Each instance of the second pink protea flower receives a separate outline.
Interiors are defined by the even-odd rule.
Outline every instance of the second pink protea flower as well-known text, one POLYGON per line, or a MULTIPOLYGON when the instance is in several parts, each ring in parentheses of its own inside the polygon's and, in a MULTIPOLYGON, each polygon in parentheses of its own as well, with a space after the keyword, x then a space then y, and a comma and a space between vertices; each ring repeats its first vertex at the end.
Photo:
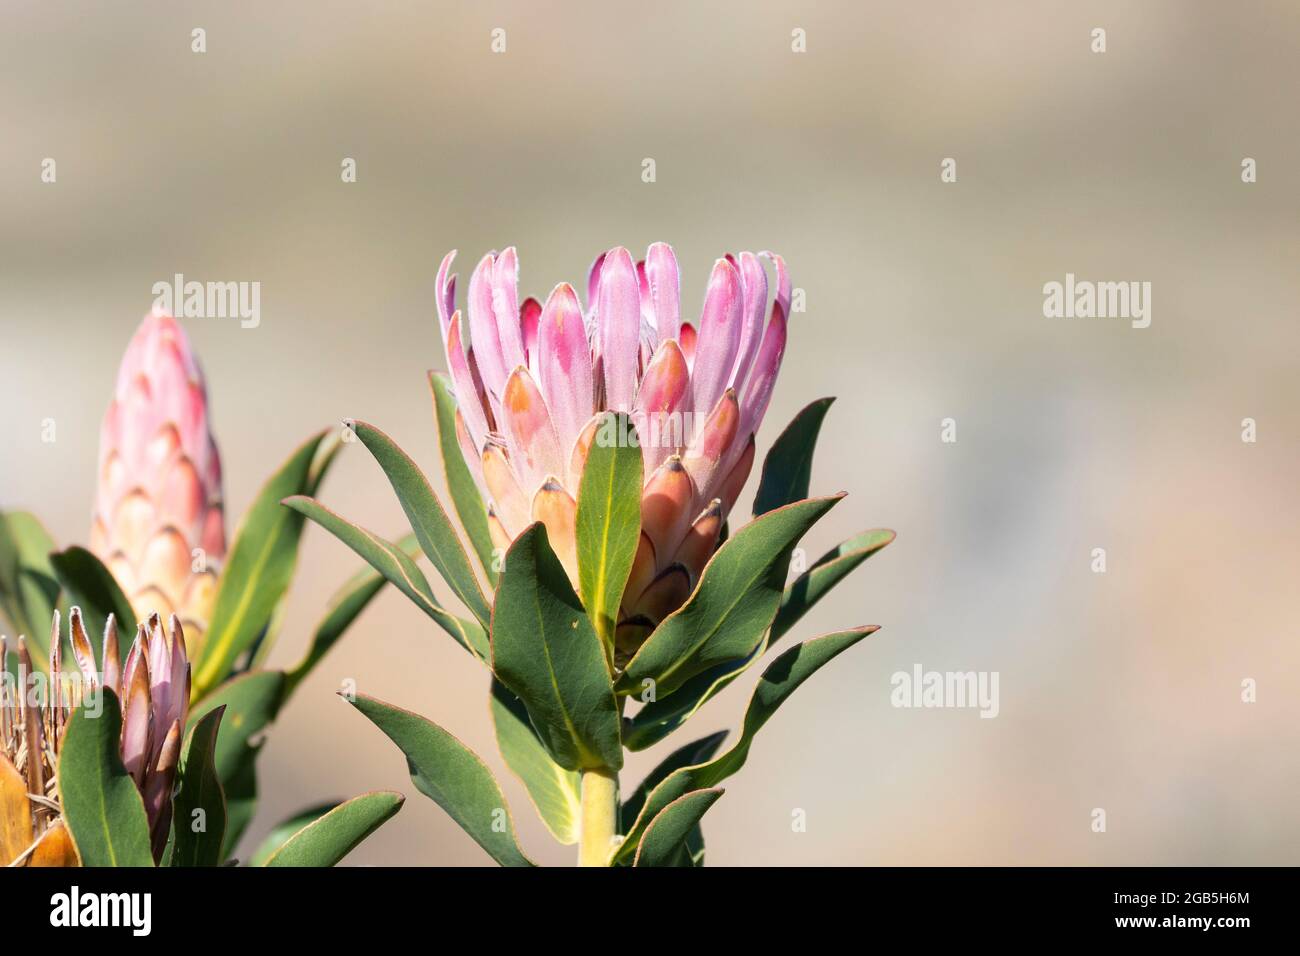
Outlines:
POLYGON ((175 613, 185 625, 192 658, 205 632, 215 592, 216 576, 226 549, 219 454, 210 431, 206 391, 201 370, 181 325, 170 315, 154 313, 146 316, 129 344, 119 369, 114 398, 103 419, 99 457, 99 474, 90 546, 111 570, 140 618, 156 611, 165 618, 175 613))
POLYGON ((543 521, 553 548, 576 585, 575 502, 585 461, 604 411, 627 412, 635 426, 645 461, 641 540, 624 594, 616 640, 620 658, 626 658, 661 619, 684 603, 717 545, 721 529, 748 476, 754 460, 754 435, 765 414, 785 349, 791 286, 782 258, 763 252, 775 267, 776 289, 768 314, 768 278, 758 255, 747 252, 715 262, 698 325, 682 322, 677 261, 670 245, 656 242, 639 263, 620 247, 599 256, 590 271, 586 311, 570 283, 557 284, 543 305, 532 298, 519 302, 516 250, 486 255, 473 271, 468 288, 468 323, 455 306, 455 276, 448 275, 454 252, 445 257, 437 278, 437 306, 458 407, 457 426, 462 451, 489 504, 489 523, 496 545, 505 547, 533 521, 543 521))

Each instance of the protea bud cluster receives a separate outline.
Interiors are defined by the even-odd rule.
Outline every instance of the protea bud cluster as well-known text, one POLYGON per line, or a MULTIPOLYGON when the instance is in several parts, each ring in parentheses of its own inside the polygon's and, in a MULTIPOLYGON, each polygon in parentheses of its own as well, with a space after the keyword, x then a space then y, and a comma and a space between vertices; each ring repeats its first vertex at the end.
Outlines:
POLYGON ((152 313, 142 321, 123 356, 112 401, 102 422, 98 477, 90 547, 110 569, 141 620, 155 611, 165 619, 174 613, 182 621, 190 643, 189 654, 194 657, 205 632, 215 592, 216 577, 226 550, 220 458, 210 430, 207 397, 201 370, 181 325, 169 315, 152 313))
POLYGON ((606 411, 627 413, 643 453, 642 535, 621 605, 616 640, 620 658, 627 658, 664 617, 685 602, 717 545, 724 523, 750 472, 755 456, 754 435, 766 411, 785 349, 791 286, 783 260, 772 253, 730 255, 715 262, 698 325, 682 321, 677 260, 671 246, 656 242, 639 263, 622 247, 598 256, 589 274, 585 311, 570 283, 557 284, 544 303, 518 297, 518 260, 514 248, 482 257, 468 282, 467 319, 455 307, 455 276, 448 275, 454 252, 445 257, 437 279, 437 307, 458 408, 457 427, 462 452, 486 499, 495 546, 505 547, 534 521, 544 522, 551 545, 576 585, 575 513, 579 486, 591 442, 611 440, 598 429, 606 411), (768 312, 769 283, 760 255, 772 260, 777 286, 768 312))
MULTIPOLYGON (((5 681, 0 702, 0 792, 4 796, 3 832, 0 836, 0 862, 34 865, 70 865, 76 860, 59 815, 56 780, 60 749, 70 714, 98 687, 110 688, 117 695, 122 712, 121 757, 144 802, 155 860, 162 858, 171 822, 171 796, 188 713, 190 669, 181 622, 172 614, 166 633, 157 613, 140 625, 135 639, 124 660, 120 657, 118 631, 114 617, 108 616, 103 635, 102 667, 98 666, 79 608, 73 608, 69 617, 69 641, 76 667, 65 671, 58 611, 53 615, 48 676, 35 671, 25 640, 17 641, 17 684, 5 681), (16 787, 25 788, 26 803, 18 799, 16 787)), ((0 665, 9 668, 7 641, 0 638, 0 665)))

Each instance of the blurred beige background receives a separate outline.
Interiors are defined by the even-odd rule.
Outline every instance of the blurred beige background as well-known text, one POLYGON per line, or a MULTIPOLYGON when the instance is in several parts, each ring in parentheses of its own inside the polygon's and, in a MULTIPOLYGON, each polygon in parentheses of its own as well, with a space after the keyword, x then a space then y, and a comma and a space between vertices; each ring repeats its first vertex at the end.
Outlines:
MULTIPOLYGON (((806 293, 759 449, 806 401, 838 394, 818 455, 813 489, 851 495, 806 543, 812 556, 860 528, 890 525, 900 537, 805 620, 796 639, 861 622, 885 626, 802 689, 758 738, 749 762, 705 821, 712 864, 1300 863, 1300 659, 1295 619, 1300 526, 1299 131, 1300 9, 1293 3, 525 3, 6 3, 0 13, 0 506, 33 508, 67 544, 87 537, 98 427, 124 343, 152 300, 151 284, 172 277, 262 283, 262 326, 209 318, 186 323, 206 369, 232 516, 242 512, 269 471, 312 429, 353 416, 379 423, 435 475, 434 425, 423 372, 442 363, 433 305, 435 267, 447 248, 461 249, 460 271, 489 248, 518 245, 525 289, 542 296, 561 278, 583 284, 591 257, 609 245, 672 241, 684 268, 683 304, 697 310, 711 262, 726 250, 776 248, 806 293), (891 708, 889 675, 913 667, 1000 672, 1001 714, 891 708), (1153 323, 1042 317, 1042 285, 1065 276, 1152 282, 1153 323), (942 158, 958 160, 958 183, 939 183, 942 158), (1108 549, 1108 574, 1090 572, 1092 548, 1108 549), (1089 52, 1092 27, 1107 28, 1107 53, 1089 52), (1258 184, 1239 181, 1244 156, 1258 160, 1258 184), (57 159, 58 184, 40 183, 42 158, 57 159), (208 53, 190 53, 191 28, 206 28, 208 53), (357 159, 359 182, 340 183, 342 158, 357 159), (1090 832, 1091 808, 1107 809, 1108 833, 1090 832), (507 53, 489 53, 492 28, 507 29, 507 53), (940 443, 942 418, 957 419, 958 443, 940 443), (1258 443, 1239 440, 1245 416, 1258 420, 1258 443), (1240 702, 1242 679, 1258 681, 1258 703, 1240 702), (642 158, 657 160, 657 183, 641 183, 642 158), (807 30, 807 53, 790 52, 793 28, 807 30), (40 442, 43 418, 57 420, 57 443, 40 442), (793 809, 807 811, 807 833, 791 832, 793 809)), ((385 593, 305 686, 275 729, 261 764, 264 798, 246 847, 297 806, 384 786, 409 793, 407 807, 350 858, 353 863, 482 864, 487 858, 437 807, 414 792, 398 750, 332 694, 341 681, 437 719, 507 775, 491 740, 484 673, 399 594, 385 593)), ((328 595, 359 563, 339 542, 310 528, 275 664, 296 661, 328 595)), ((321 495, 350 518, 397 535, 402 516, 378 467, 353 445, 321 495)), ((503 782, 527 846, 544 863, 567 863, 511 777, 503 782)), ((693 719, 681 742, 738 722, 754 672, 693 719)), ((666 746, 625 773, 629 789, 666 746)))

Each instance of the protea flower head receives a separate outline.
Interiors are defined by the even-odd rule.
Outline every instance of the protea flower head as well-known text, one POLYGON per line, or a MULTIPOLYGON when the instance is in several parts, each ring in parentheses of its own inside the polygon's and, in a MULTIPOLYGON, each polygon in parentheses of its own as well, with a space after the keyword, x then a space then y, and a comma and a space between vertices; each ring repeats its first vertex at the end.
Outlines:
POLYGON ((625 412, 635 426, 644 461, 641 539, 624 595, 615 642, 624 661, 661 619, 685 602, 718 543, 720 531, 752 468, 754 435, 766 411, 785 348, 791 286, 782 258, 760 252, 775 265, 776 289, 768 316, 768 278, 758 255, 746 252, 715 261, 697 326, 681 320, 678 263, 670 245, 655 242, 640 263, 621 247, 597 257, 589 273, 585 311, 570 283, 557 284, 543 303, 518 297, 518 260, 514 248, 482 257, 468 281, 467 321, 455 306, 455 277, 448 274, 455 252, 444 258, 437 278, 437 307, 458 408, 457 427, 462 451, 486 498, 494 543, 502 548, 534 521, 544 522, 552 547, 576 584, 575 512, 579 484, 589 450, 606 411, 625 412))
MULTIPOLYGON (((70 613, 70 644, 77 667, 64 671, 58 611, 54 613, 50 646, 49 677, 44 694, 32 692, 34 670, 24 639, 18 641, 17 687, 5 682, 0 707, 0 774, 6 799, 14 792, 8 785, 21 780, 27 791, 26 805, 5 799, 3 829, 0 833, 0 866, 16 860, 34 865, 71 865, 76 859, 60 819, 55 782, 59 752, 70 714, 96 687, 110 687, 119 698, 122 714, 121 754, 123 763, 141 793, 149 823, 154 857, 161 860, 171 822, 171 796, 188 711, 190 672, 182 626, 174 614, 167 634, 157 613, 141 626, 123 664, 119 664, 119 644, 116 622, 110 614, 104 629, 102 670, 97 666, 80 610, 74 606, 70 613), (15 849, 25 838, 29 841, 25 849, 15 849)), ((0 671, 7 665, 7 642, 0 638, 0 671)))
POLYGON ((215 591, 216 576, 226 551, 220 458, 209 427, 208 405, 202 372, 181 325, 170 315, 153 313, 145 317, 126 350, 118 374, 114 397, 105 415, 101 431, 98 479, 90 546, 112 572, 141 620, 155 610, 165 618, 174 613, 182 620, 188 636, 190 656, 195 656, 206 627, 215 591))

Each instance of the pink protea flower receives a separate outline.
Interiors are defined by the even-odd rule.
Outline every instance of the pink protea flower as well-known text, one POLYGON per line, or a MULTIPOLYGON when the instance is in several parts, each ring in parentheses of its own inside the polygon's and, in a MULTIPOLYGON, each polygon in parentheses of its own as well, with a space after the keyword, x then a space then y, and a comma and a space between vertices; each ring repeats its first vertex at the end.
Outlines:
POLYGON ((754 435, 765 414, 785 348, 791 286, 782 258, 763 252, 775 267, 776 291, 768 318, 768 279, 759 257, 747 252, 715 262, 698 326, 681 322, 678 266, 671 246, 656 242, 639 264, 621 247, 599 256, 590 270, 585 313, 571 284, 557 284, 543 306, 534 299, 519 300, 517 252, 512 248, 482 258, 468 285, 468 324, 455 306, 455 276, 448 275, 455 252, 444 258, 437 277, 437 307, 458 407, 457 428, 463 453, 485 496, 495 545, 505 546, 534 520, 544 522, 550 542, 575 584, 578 564, 574 536, 577 491, 588 452, 604 411, 626 412, 635 425, 645 460, 641 539, 624 595, 616 641, 620 658, 634 650, 662 618, 685 602, 717 544, 721 529, 748 476, 754 460, 754 435))
MULTIPOLYGON (((119 664, 119 642, 116 622, 110 614, 104 628, 102 669, 97 663, 79 608, 73 607, 69 617, 69 642, 75 659, 76 669, 64 671, 59 615, 56 610, 52 622, 49 693, 45 696, 23 692, 34 669, 24 641, 18 639, 19 683, 11 696, 7 682, 0 696, 0 756, 23 777, 30 793, 56 798, 54 783, 58 756, 70 714, 96 687, 108 687, 117 695, 122 712, 121 758, 143 798, 155 859, 160 859, 167 843, 172 815, 172 793, 188 712, 190 672, 182 626, 175 615, 170 618, 168 634, 164 633, 159 615, 152 614, 139 630, 123 664, 119 664)), ((62 865, 74 858, 65 844, 56 802, 49 799, 28 809, 35 853, 29 854, 34 865, 41 865, 43 855, 62 865)), ((0 671, 7 666, 7 645, 0 639, 0 671)), ((0 773, 9 769, 0 760, 0 773)))
POLYGON ((219 454, 209 428, 207 397, 202 373, 182 326, 170 315, 155 313, 146 316, 126 349, 118 374, 114 398, 102 420, 98 480, 90 547, 110 568, 140 619, 155 611, 166 617, 176 613, 187 629, 193 657, 206 629, 215 589, 216 576, 226 549, 219 454))

